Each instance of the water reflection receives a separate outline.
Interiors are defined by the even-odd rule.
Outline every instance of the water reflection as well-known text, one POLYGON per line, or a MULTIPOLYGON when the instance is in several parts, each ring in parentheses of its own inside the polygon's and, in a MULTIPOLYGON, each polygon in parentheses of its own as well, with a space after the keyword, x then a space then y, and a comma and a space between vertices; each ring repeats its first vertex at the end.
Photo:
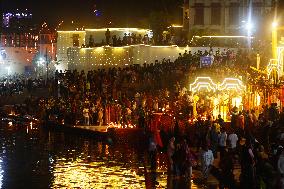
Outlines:
POLYGON ((52 188, 105 188, 131 188, 135 189, 140 188, 144 185, 144 180, 143 176, 135 174, 135 171, 122 166, 115 163, 112 165, 110 165, 105 162, 96 162, 86 163, 82 160, 78 159, 72 162, 68 162, 64 159, 59 159, 55 165, 53 171, 54 179, 52 183, 52 188))
MULTIPOLYGON (((151 177, 152 177, 147 157, 139 147, 134 147, 129 144, 122 144, 109 145, 106 141, 98 140, 73 134, 67 134, 60 132, 48 132, 47 130, 26 128, 19 129, 1 126, 0 129, 0 139, 2 150, 0 153, 0 188, 77 188, 87 189, 90 188, 100 189, 111 188, 119 189, 126 188, 130 189, 147 188, 154 188, 185 189, 190 187, 188 180, 177 180, 168 175, 165 157, 159 153, 158 160, 157 179, 157 184, 153 183, 151 177)), ((193 183, 191 188, 198 188, 193 183)))

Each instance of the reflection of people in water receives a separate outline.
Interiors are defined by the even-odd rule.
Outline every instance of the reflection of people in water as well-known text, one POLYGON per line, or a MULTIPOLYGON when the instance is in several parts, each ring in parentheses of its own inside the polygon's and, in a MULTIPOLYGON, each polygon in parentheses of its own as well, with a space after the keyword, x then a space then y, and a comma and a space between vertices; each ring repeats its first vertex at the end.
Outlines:
POLYGON ((155 139, 155 137, 153 133, 151 133, 149 139, 149 145, 148 150, 150 163, 151 179, 152 183, 157 183, 156 178, 157 162, 157 143, 155 139))
POLYGON ((172 189, 191 189, 191 179, 190 179, 187 177, 182 177, 178 179, 175 178, 172 174, 168 174, 167 181, 167 188, 172 189))

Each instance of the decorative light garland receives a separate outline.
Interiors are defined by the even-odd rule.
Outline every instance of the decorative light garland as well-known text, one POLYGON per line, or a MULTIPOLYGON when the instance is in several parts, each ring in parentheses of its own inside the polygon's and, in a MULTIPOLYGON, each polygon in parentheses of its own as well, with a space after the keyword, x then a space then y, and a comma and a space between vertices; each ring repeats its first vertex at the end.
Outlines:
POLYGON ((197 92, 205 88, 207 91, 211 91, 215 92, 217 90, 221 91, 226 90, 244 91, 246 88, 246 86, 244 86, 242 81, 240 79, 236 78, 225 78, 222 83, 218 85, 219 84, 214 83, 214 81, 209 77, 197 77, 193 83, 191 84, 190 85, 190 91, 195 92, 197 92))

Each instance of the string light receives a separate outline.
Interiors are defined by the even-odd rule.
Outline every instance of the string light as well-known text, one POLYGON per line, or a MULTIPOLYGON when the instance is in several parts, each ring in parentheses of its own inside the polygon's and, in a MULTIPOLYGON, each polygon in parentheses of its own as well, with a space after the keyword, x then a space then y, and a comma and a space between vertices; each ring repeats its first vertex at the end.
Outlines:
POLYGON ((233 89, 241 91, 241 90, 245 90, 246 87, 245 87, 240 79, 234 78, 225 78, 223 82, 218 86, 218 90, 224 90, 233 89))
POLYGON ((193 93, 194 92, 201 90, 199 89, 206 88, 208 91, 209 89, 214 91, 215 92, 217 88, 217 86, 212 80, 210 77, 197 77, 193 83, 191 84, 190 85, 190 89, 193 93))
POLYGON ((215 92, 217 90, 221 91, 225 90, 229 90, 244 91, 246 88, 241 80, 237 78, 225 78, 222 83, 218 85, 215 83, 213 81, 210 77, 197 77, 193 83, 191 84, 190 85, 190 91, 195 92, 199 91, 205 88, 208 91, 213 91, 215 92))

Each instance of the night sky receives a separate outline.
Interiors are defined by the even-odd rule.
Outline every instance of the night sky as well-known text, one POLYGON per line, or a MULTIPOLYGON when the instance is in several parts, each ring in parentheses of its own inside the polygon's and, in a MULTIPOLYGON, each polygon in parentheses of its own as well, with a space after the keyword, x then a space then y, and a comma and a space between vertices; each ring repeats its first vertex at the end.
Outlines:
POLYGON ((177 2, 179 0, 140 0, 142 1, 134 0, 49 0, 45 1, 41 0, 0 0, 2 12, 12 11, 17 9, 22 10, 28 9, 33 15, 35 22, 40 23, 47 21, 51 25, 56 25, 63 19, 65 23, 69 23, 72 21, 88 26, 94 26, 111 22, 116 26, 126 26, 128 25, 133 26, 148 18, 150 13, 157 10, 168 10, 177 13, 182 11, 177 2), (102 16, 96 16, 93 10, 99 10, 102 16))

